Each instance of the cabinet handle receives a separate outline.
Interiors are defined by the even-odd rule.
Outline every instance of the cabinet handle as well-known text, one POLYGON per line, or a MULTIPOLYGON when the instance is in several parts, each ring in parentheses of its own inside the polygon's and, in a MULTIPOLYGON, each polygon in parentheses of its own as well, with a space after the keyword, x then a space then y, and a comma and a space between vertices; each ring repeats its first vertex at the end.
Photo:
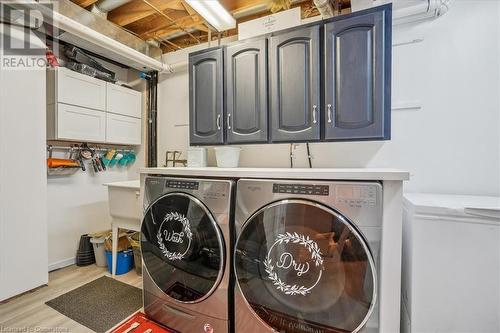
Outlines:
POLYGON ((327 111, 328 123, 332 123, 332 106, 333 105, 329 104, 327 106, 327 111))
POLYGON ((218 113, 216 121, 217 129, 220 130, 221 130, 221 126, 220 121, 221 115, 219 114, 218 113))
POLYGON ((228 114, 227 117, 227 128, 230 129, 231 129, 231 124, 230 120, 231 114, 228 114))
POLYGON ((313 118, 313 124, 316 124, 317 122, 316 118, 316 114, 317 106, 315 105, 313 105, 313 110, 312 114, 313 118))

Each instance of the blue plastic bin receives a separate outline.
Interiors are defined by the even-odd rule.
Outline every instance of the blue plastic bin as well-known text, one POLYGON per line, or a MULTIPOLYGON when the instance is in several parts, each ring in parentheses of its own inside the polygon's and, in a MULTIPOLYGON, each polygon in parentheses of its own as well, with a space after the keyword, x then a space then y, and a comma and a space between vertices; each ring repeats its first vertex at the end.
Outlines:
MULTIPOLYGON (((133 268, 134 264, 134 259, 133 250, 129 249, 129 250, 122 251, 117 253, 117 258, 116 275, 124 274, 128 272, 133 268)), ((112 273, 112 251, 106 251, 106 257, 108 269, 109 272, 112 273)))

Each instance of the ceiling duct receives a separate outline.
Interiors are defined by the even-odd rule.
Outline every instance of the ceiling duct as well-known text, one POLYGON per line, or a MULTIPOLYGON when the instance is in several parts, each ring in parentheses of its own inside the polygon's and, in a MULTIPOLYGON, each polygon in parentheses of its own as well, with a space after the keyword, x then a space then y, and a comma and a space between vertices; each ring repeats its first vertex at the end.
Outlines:
POLYGON ((100 16, 104 18, 107 18, 107 14, 111 11, 132 1, 133 0, 100 0, 91 7, 91 12, 100 16))
POLYGON ((442 16, 448 11, 450 4, 450 0, 407 0, 403 1, 399 0, 395 1, 391 0, 351 0, 351 5, 352 11, 356 11, 387 3, 392 3, 393 7, 393 25, 398 25, 432 19, 442 16))
POLYGON ((162 71, 169 67, 160 61, 162 53, 161 49, 148 43, 107 20, 84 9, 68 0, 51 1, 49 6, 44 2, 20 0, 12 0, 8 3, 13 7, 28 8, 43 15, 44 22, 54 27, 53 31, 44 31, 54 38, 74 45, 100 55, 117 62, 139 70, 155 70, 162 71))
POLYGON ((330 0, 314 0, 314 4, 318 10, 322 18, 329 18, 334 16, 334 10, 330 0))
POLYGON ((407 1, 393 1, 393 24, 395 25, 416 22, 424 20, 433 19, 442 16, 449 10, 450 0, 411 0, 407 1))

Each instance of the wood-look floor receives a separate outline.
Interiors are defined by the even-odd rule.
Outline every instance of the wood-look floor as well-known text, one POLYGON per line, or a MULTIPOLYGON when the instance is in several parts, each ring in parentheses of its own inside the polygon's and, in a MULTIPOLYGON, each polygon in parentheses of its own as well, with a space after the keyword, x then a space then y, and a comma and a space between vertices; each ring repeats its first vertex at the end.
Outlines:
MULTIPOLYGON (((106 269, 92 265, 85 267, 78 267, 74 265, 49 273, 49 281, 48 285, 9 300, 4 303, 0 303, 0 332, 55 332, 53 333, 93 332, 92 331, 58 312, 45 304, 45 302, 87 283, 102 276, 110 276, 106 269)), ((123 282, 137 287, 142 288, 142 278, 133 270, 126 274, 115 277, 116 279, 123 282)))

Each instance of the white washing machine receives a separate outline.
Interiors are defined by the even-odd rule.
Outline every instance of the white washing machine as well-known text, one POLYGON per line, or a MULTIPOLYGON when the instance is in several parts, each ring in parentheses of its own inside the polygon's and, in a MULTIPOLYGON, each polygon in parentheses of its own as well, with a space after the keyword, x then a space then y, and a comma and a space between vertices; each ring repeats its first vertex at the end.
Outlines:
POLYGON ((233 182, 228 180, 189 179, 148 176, 145 180, 144 202, 147 207, 141 227, 141 246, 143 261, 143 279, 144 311, 152 319, 179 332, 223 333, 232 331, 230 317, 233 301, 231 277, 231 233, 230 223, 233 182))
POLYGON ((241 179, 237 184, 235 221, 236 239, 234 258, 235 284, 235 333, 273 332, 302 333, 378 332, 379 322, 378 299, 378 259, 382 230, 382 185, 377 182, 266 180, 241 179))

